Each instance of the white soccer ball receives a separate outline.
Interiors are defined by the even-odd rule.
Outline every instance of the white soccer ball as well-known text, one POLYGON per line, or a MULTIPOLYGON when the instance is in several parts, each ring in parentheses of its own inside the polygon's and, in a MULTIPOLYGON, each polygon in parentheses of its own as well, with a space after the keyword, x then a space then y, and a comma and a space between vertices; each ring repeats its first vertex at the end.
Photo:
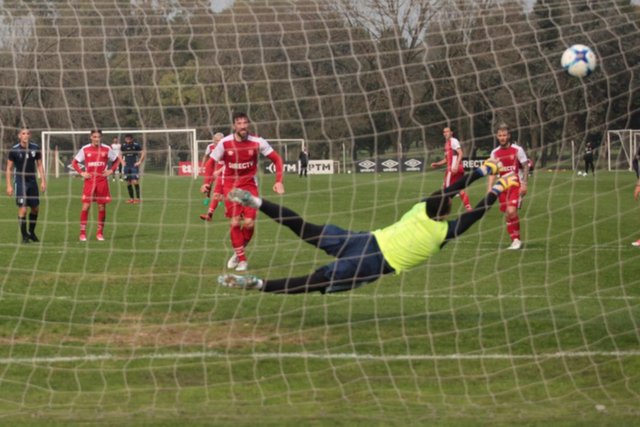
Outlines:
POLYGON ((565 50, 561 58, 561 64, 567 73, 573 76, 582 78, 587 76, 596 69, 597 61, 595 53, 587 46, 579 44, 575 44, 565 50))

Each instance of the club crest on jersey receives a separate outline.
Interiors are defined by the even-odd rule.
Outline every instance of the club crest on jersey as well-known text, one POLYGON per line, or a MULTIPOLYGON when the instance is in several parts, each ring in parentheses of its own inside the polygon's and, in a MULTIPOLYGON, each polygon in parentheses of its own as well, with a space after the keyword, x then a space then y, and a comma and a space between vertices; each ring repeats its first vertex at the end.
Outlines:
POLYGON ((31 157, 35 157, 36 155, 35 151, 31 151, 31 157))
POLYGON ((254 150, 253 149, 249 149, 251 150, 248 150, 248 154, 251 156, 255 155, 254 154, 254 150))

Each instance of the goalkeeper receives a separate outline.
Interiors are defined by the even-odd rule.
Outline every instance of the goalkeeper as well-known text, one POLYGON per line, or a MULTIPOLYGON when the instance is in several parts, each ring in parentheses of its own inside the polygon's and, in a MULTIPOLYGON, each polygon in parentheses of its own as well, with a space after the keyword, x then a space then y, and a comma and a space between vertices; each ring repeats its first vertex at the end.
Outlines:
POLYGON ((453 184, 432 194, 415 205, 397 222, 387 227, 371 232, 355 232, 342 229, 334 225, 317 225, 306 222, 299 215, 287 208, 254 196, 248 192, 237 189, 231 191, 228 197, 235 202, 258 209, 279 223, 288 227, 302 239, 336 257, 335 261, 305 276, 280 279, 263 279, 250 275, 225 274, 218 277, 219 284, 234 288, 257 289, 265 292, 288 293, 303 293, 317 291, 324 293, 347 291, 376 280, 383 275, 401 272, 419 265, 438 252, 443 245, 462 234, 481 218, 504 190, 519 185, 514 174, 502 177, 472 211, 463 213, 459 218, 446 222, 445 217, 450 213, 451 198, 471 183, 487 175, 495 175, 501 166, 497 160, 489 159, 483 165, 453 184))

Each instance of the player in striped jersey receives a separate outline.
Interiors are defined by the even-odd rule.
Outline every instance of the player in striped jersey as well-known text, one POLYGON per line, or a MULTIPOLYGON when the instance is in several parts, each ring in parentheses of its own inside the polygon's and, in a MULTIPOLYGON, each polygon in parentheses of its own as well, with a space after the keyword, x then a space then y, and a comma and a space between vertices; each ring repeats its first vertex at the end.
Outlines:
MULTIPOLYGON (((499 146, 491 152, 491 157, 500 161, 502 165, 497 176, 503 176, 510 173, 514 173, 520 184, 511 188, 500 195, 500 211, 505 214, 506 226, 512 242, 508 249, 511 250, 519 250, 522 246, 520 227, 520 222, 518 211, 521 206, 522 198, 527 192, 527 182, 529 174, 529 161, 523 148, 516 144, 512 143, 509 129, 506 124, 501 123, 497 129, 496 136, 499 146)), ((488 181, 488 186, 492 187, 495 177, 490 177, 488 181)))
MULTIPOLYGON (((446 165, 446 169, 443 187, 444 189, 459 180, 464 174, 464 170, 462 162, 463 156, 463 152, 462 147, 458 139, 453 136, 453 132, 450 127, 445 127, 443 130, 443 135, 445 139, 445 144, 444 148, 445 152, 445 157, 441 160, 437 162, 431 163, 431 167, 435 168, 446 165)), ((467 211, 472 209, 469 198, 465 191, 460 191, 459 196, 463 203, 467 211)))
MULTIPOLYGON (((215 147, 212 151, 205 167, 205 178, 200 190, 206 194, 210 191, 213 180, 224 179, 222 190, 225 196, 232 190, 238 188, 248 191, 255 196, 259 195, 256 175, 258 168, 258 158, 260 154, 270 159, 275 166, 276 174, 273 191, 278 194, 284 194, 283 175, 283 163, 281 158, 264 138, 249 132, 250 124, 248 116, 241 111, 233 114, 233 133, 224 137, 215 147), (224 162, 224 170, 218 179, 214 172, 218 162, 224 162)), ((234 253, 227 263, 227 268, 245 272, 248 268, 248 263, 244 249, 250 241, 253 235, 257 210, 249 206, 245 206, 228 199, 225 202, 225 214, 230 220, 230 236, 234 253)))
POLYGON ((335 261, 305 276, 272 280, 249 276, 228 274, 217 277, 220 285, 231 287, 260 290, 264 292, 289 293, 303 293, 317 291, 324 293, 347 291, 376 280, 386 274, 403 272, 423 263, 442 248, 448 241, 458 237, 478 221, 503 192, 519 184, 513 174, 501 178, 496 182, 483 200, 472 211, 464 212, 457 220, 445 221, 451 207, 451 198, 474 181, 487 175, 498 173, 499 163, 491 159, 482 166, 447 188, 437 191, 413 206, 399 221, 387 227, 371 232, 355 232, 332 225, 318 225, 309 223, 290 209, 257 197, 246 191, 234 190, 228 196, 244 205, 255 207, 279 223, 288 227, 303 240, 335 257, 335 261))
POLYGON ((103 230, 106 217, 106 204, 111 202, 108 177, 114 173, 120 162, 119 158, 109 145, 101 144, 102 130, 93 128, 90 133, 91 143, 83 146, 76 155, 72 162, 73 169, 84 178, 80 224, 80 230, 79 241, 87 241, 86 233, 89 210, 92 202, 96 202, 98 206, 98 223, 96 239, 100 241, 104 240, 103 230), (80 168, 80 163, 84 163, 84 170, 80 168), (107 166, 112 161, 111 168, 107 166))

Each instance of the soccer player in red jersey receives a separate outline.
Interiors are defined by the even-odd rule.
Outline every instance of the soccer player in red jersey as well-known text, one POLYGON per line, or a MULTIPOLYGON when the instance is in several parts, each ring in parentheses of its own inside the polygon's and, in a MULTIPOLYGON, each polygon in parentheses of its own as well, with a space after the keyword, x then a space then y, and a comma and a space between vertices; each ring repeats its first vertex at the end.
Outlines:
MULTIPOLYGON (((443 129, 443 133, 445 140, 445 158, 437 162, 431 163, 431 167, 435 168, 446 165, 446 171, 443 186, 445 188, 458 181, 464 174, 464 170, 462 162, 463 152, 461 145, 458 139, 453 136, 453 132, 450 127, 446 127, 443 129)), ((472 209, 469 198, 465 191, 460 191, 459 195, 467 211, 472 209)))
POLYGON ((232 190, 236 188, 248 191, 254 196, 258 196, 258 188, 256 176, 258 165, 258 154, 265 156, 274 163, 276 171, 276 181, 273 187, 273 191, 278 194, 284 194, 283 175, 283 163, 281 158, 265 139, 249 132, 250 122, 246 113, 238 112, 233 114, 233 133, 225 137, 215 146, 205 167, 205 179, 200 191, 206 194, 211 188, 211 184, 216 178, 214 172, 217 162, 224 162, 224 169, 219 179, 223 179, 222 189, 225 200, 226 215, 230 220, 230 236, 234 254, 228 261, 227 267, 239 271, 245 271, 249 268, 244 249, 251 239, 253 234, 257 209, 228 200, 226 196, 232 190))
MULTIPOLYGON (((207 197, 210 199, 207 213, 200 215, 200 218, 205 221, 211 221, 213 215, 220 201, 224 199, 222 187, 223 187, 223 179, 215 179, 215 187, 207 193, 207 197)), ((212 142, 206 148, 204 156, 201 164, 206 165, 207 162, 212 151, 224 136, 225 135, 219 132, 213 135, 212 142)), ((213 173, 217 177, 222 174, 224 166, 224 162, 218 162, 215 166, 213 173)))
MULTIPOLYGON (((491 152, 491 157, 500 161, 503 164, 499 171, 500 177, 512 172, 515 173, 519 181, 520 186, 515 186, 500 194, 500 211, 504 213, 508 232, 511 238, 512 242, 508 249, 513 250, 519 250, 522 246, 518 210, 521 206, 521 199, 527 192, 527 181, 529 173, 529 162, 526 153, 522 147, 511 142, 511 135, 508 126, 504 123, 500 124, 496 133, 496 138, 500 145, 491 152)), ((495 178, 490 176, 488 181, 489 189, 493 184, 495 178)))
POLYGON ((80 219, 80 241, 87 241, 86 230, 89 210, 92 202, 96 202, 98 206, 98 225, 96 239, 100 241, 104 240, 103 232, 106 215, 106 204, 111 202, 111 198, 108 181, 108 177, 114 173, 120 162, 118 155, 111 147, 101 142, 102 136, 102 129, 93 129, 90 133, 91 143, 82 147, 72 161, 72 166, 84 179, 81 214, 80 219), (80 168, 80 163, 84 163, 84 170, 80 168), (108 168, 108 162, 112 162, 111 168, 108 168))

